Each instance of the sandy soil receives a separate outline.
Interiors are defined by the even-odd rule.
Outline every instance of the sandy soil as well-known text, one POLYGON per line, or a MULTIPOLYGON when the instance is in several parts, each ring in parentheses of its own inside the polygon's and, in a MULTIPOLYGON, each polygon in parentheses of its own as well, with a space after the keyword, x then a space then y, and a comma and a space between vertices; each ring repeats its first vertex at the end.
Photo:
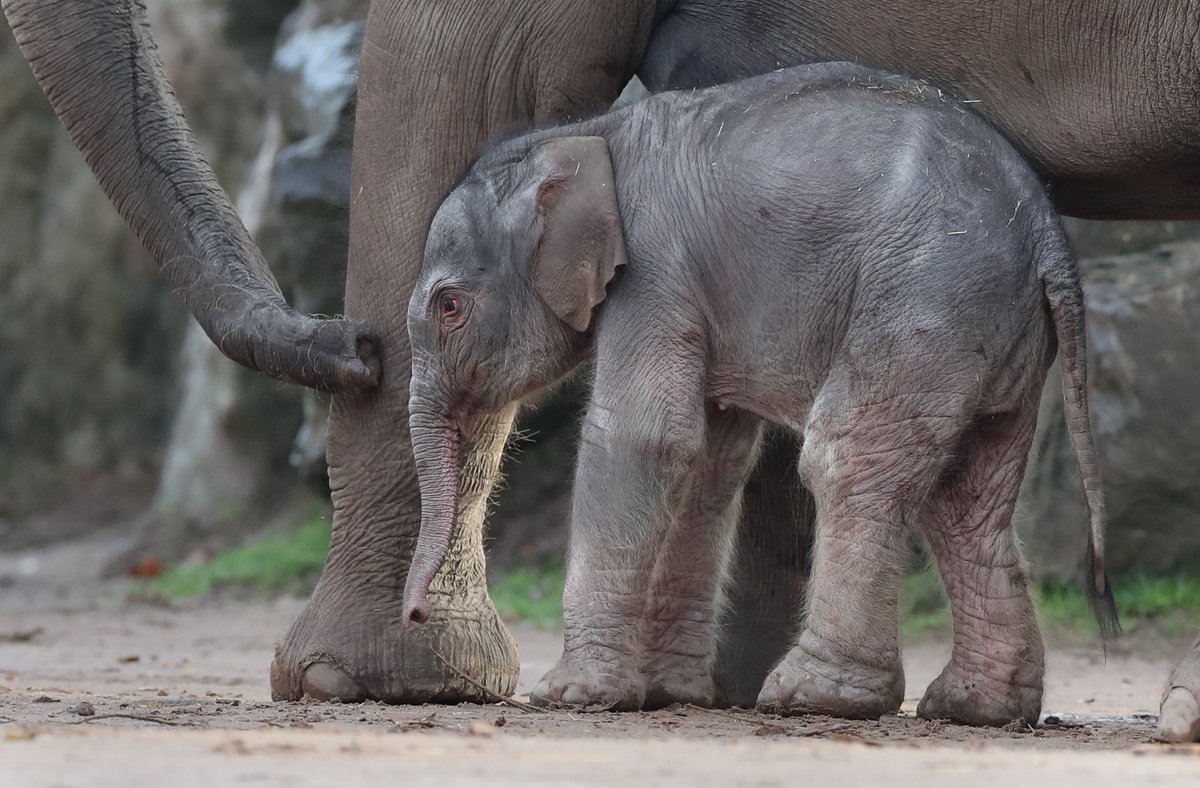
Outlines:
MULTIPOLYGON (((909 643, 904 653, 910 694, 902 715, 860 724, 824 718, 781 718, 740 710, 725 712, 680 708, 645 714, 532 713, 497 705, 393 707, 376 704, 272 704, 265 676, 274 643, 303 603, 294 599, 259 602, 221 601, 165 606, 128 601, 128 585, 96 582, 89 573, 97 543, 78 542, 70 546, 0 556, 0 782, 2 786, 314 785, 597 785, 636 782, 647 785, 780 785, 838 778, 850 785, 928 785, 997 784, 1038 777, 1060 785, 1200 785, 1200 745, 1168 747, 1150 742, 1161 683, 1184 644, 1140 644, 1106 658, 1093 646, 1056 646, 1048 654, 1047 717, 1038 729, 980 730, 918 721, 911 709, 948 654, 947 643, 909 643)), ((561 645, 557 634, 517 628, 523 660, 521 694, 552 664, 561 645)))

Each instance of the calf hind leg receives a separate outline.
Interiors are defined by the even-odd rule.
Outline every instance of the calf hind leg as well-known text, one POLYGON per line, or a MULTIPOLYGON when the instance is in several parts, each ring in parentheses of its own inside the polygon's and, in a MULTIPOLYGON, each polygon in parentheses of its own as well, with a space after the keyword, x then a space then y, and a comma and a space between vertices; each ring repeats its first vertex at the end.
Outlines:
POLYGON ((951 605, 954 635, 951 661, 927 690, 917 710, 920 717, 976 725, 1003 725, 1018 719, 1033 724, 1040 714, 1044 668, 1044 650, 1011 522, 1035 426, 1036 412, 1032 403, 1019 412, 980 418, 963 438, 960 465, 944 477, 928 499, 922 513, 922 526, 935 556, 951 605))
POLYGON ((801 457, 801 474, 817 504, 817 528, 806 624, 797 642, 767 679, 758 700, 761 709, 786 713, 815 713, 850 718, 875 718, 898 710, 903 699, 904 678, 899 651, 897 598, 908 533, 905 523, 938 478, 958 415, 896 416, 906 411, 902 400, 853 404, 844 396, 831 396, 829 411, 810 420, 801 457))

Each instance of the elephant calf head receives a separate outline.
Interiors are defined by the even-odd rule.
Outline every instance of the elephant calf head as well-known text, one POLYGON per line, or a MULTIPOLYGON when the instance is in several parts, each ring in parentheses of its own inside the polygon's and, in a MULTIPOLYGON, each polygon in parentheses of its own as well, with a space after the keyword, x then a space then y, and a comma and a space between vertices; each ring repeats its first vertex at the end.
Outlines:
POLYGON ((426 592, 449 547, 458 511, 459 446, 475 414, 494 411, 560 379, 586 355, 593 310, 604 299, 606 286, 626 257, 611 160, 603 137, 523 138, 502 144, 486 153, 441 205, 432 222, 420 277, 407 312, 413 363, 410 403, 410 427, 422 501, 422 527, 405 589, 405 621, 422 623, 431 615, 426 592))

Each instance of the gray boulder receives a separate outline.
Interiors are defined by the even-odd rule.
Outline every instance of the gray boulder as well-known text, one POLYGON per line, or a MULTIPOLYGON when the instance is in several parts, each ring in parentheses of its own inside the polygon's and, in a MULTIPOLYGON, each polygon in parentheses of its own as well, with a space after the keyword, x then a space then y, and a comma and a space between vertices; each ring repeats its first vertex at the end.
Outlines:
MULTIPOLYGON (((64 536, 73 529, 84 530, 109 517, 63 517, 60 528, 27 519, 30 513, 86 494, 77 509, 94 515, 117 498, 130 499, 120 510, 144 506, 148 478, 153 476, 178 397, 175 365, 186 312, 109 202, 56 118, 0 14, 0 267, 0 538, 6 545, 64 536)), ((262 127, 263 79, 246 61, 244 50, 223 35, 243 0, 149 0, 147 5, 163 59, 206 156, 224 183, 240 182, 258 146, 262 127)))

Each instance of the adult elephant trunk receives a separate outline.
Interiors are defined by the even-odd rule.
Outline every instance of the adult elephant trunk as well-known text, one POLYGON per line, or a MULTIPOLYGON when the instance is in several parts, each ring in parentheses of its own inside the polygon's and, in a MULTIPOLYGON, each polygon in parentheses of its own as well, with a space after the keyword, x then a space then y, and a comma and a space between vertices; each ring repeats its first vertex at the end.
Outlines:
POLYGON ((298 314, 287 305, 263 258, 201 154, 167 78, 148 25, 143 0, 0 0, 18 43, 55 110, 111 200, 159 264, 209 337, 232 360, 281 380, 329 391, 351 391, 374 387, 379 377, 376 339, 368 330, 347 320, 322 320, 298 314))
POLYGON ((427 598, 430 584, 444 562, 454 534, 459 506, 459 457, 461 434, 457 426, 447 414, 448 408, 443 404, 434 404, 428 399, 414 395, 411 402, 409 423, 421 502, 421 526, 405 585, 403 615, 404 624, 427 622, 431 615, 431 608, 427 598))

